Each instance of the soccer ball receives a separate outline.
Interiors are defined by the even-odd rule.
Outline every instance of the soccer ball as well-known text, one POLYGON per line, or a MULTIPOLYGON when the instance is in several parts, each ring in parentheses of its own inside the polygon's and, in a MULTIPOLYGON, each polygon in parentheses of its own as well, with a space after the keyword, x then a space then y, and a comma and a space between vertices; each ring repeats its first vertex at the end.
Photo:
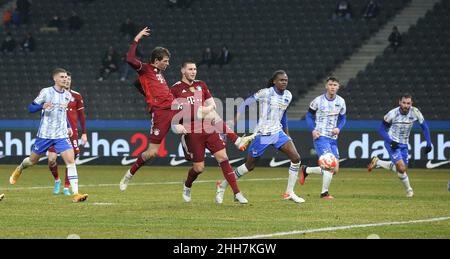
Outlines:
POLYGON ((335 156, 331 153, 326 153, 321 156, 320 157, 318 161, 319 166, 324 170, 328 170, 333 171, 336 167, 338 163, 338 161, 335 156))

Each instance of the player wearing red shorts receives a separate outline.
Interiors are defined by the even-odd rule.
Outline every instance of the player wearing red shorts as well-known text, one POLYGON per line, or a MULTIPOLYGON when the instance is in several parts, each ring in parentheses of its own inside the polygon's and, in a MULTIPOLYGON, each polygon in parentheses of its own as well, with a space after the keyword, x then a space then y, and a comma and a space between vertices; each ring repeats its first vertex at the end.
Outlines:
MULTIPOLYGON (((68 105, 67 110, 67 117, 71 126, 72 126, 73 134, 70 138, 71 143, 73 147, 75 158, 79 157, 80 151, 78 140, 78 121, 79 119, 82 131, 80 146, 84 146, 87 142, 87 137, 86 122, 84 110, 84 103, 83 98, 81 94, 71 89, 71 73, 67 72, 67 83, 65 89, 71 93, 72 97, 68 105)), ((48 165, 51 172, 54 177, 55 181, 53 193, 56 195, 60 193, 60 187, 61 181, 59 177, 57 161, 57 154, 55 148, 51 147, 48 151, 48 165)), ((69 196, 71 195, 70 189, 70 184, 67 173, 67 169, 66 168, 65 177, 65 182, 63 191, 64 195, 69 196)))
POLYGON ((137 160, 126 173, 122 179, 119 186, 121 191, 125 191, 129 182, 139 168, 143 166, 148 161, 156 156, 162 141, 166 135, 171 125, 172 116, 179 110, 171 110, 174 98, 170 91, 162 72, 166 70, 169 65, 170 53, 166 48, 160 47, 154 48, 151 54, 150 63, 144 63, 136 57, 136 49, 139 42, 142 38, 150 35, 150 29, 146 27, 137 34, 129 49, 127 56, 127 62, 138 72, 140 84, 142 88, 142 92, 145 96, 149 111, 152 117, 152 127, 150 133, 150 143, 146 151, 139 155, 137 160))
MULTIPOLYGON (((172 119, 175 114, 179 112, 179 105, 175 102, 171 92, 162 73, 169 67, 170 53, 167 49, 160 47, 156 47, 151 54, 150 64, 144 63, 136 58, 136 50, 138 43, 142 38, 150 35, 150 29, 146 27, 137 34, 127 54, 127 62, 138 72, 139 76, 138 90, 145 96, 148 107, 152 117, 152 127, 150 133, 150 143, 148 149, 138 156, 137 160, 126 173, 120 182, 119 186, 121 191, 126 191, 128 184, 139 168, 143 166, 148 161, 157 155, 161 143, 171 126, 172 119)), ((246 142, 246 138, 238 138, 236 135, 236 143, 243 147, 246 142)))
MULTIPOLYGON (((217 130, 217 123, 221 123, 225 125, 222 120, 215 122, 208 121, 197 116, 199 108, 206 110, 215 108, 215 102, 205 82, 196 79, 197 69, 195 62, 187 61, 183 63, 181 70, 182 76, 182 80, 174 84, 171 91, 177 101, 183 108, 182 124, 178 125, 174 127, 176 132, 183 134, 182 139, 184 150, 185 148, 186 159, 193 162, 193 166, 188 173, 187 179, 184 183, 183 193, 182 195, 185 202, 191 202, 191 188, 193 183, 200 174, 204 171, 205 149, 207 149, 213 154, 220 166, 224 176, 233 189, 236 200, 243 204, 248 203, 247 199, 243 196, 239 189, 225 149, 226 145, 219 132, 222 132, 223 126, 217 130)), ((227 130, 229 134, 233 134, 237 137, 235 133, 231 133, 231 130, 227 130)))

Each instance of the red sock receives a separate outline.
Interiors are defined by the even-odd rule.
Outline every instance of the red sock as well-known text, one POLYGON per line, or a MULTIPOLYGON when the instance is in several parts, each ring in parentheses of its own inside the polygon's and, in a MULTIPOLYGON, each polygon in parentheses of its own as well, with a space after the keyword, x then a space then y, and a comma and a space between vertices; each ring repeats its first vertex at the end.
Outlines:
POLYGON ((232 189, 234 194, 236 194, 240 192, 239 188, 237 184, 235 174, 228 160, 221 162, 220 164, 224 176, 227 181, 230 185, 232 189))
POLYGON ((235 143, 238 138, 238 135, 231 129, 228 126, 223 120, 219 120, 221 121, 217 121, 214 125, 214 129, 215 128, 217 132, 226 134, 228 139, 234 143, 235 143))
POLYGON ((193 168, 191 168, 188 173, 188 176, 186 181, 185 182, 185 186, 189 188, 191 188, 193 183, 201 173, 196 172, 193 168))
POLYGON ((55 180, 55 181, 59 180, 58 167, 56 163, 55 164, 54 166, 50 166, 49 164, 49 168, 55 180))
POLYGON ((68 176, 68 171, 66 167, 65 174, 65 183, 64 188, 69 188, 70 186, 70 182, 68 176))
POLYGON ((138 158, 136 162, 134 163, 130 169, 130 173, 133 175, 135 174, 137 170, 144 165, 146 161, 143 160, 142 155, 141 153, 138 158))

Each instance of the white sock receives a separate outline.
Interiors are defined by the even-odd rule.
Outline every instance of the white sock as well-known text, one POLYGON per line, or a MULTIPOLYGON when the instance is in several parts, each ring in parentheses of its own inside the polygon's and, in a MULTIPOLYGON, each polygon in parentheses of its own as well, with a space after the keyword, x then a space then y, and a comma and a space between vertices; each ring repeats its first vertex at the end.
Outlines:
POLYGON ((289 175, 288 182, 287 186, 286 193, 290 193, 294 192, 294 188, 298 178, 298 173, 300 168, 301 162, 297 164, 295 164, 291 162, 291 164, 289 170, 289 175))
POLYGON ((59 180, 55 180, 55 183, 61 182, 61 179, 57 179, 59 180))
POLYGON ((402 174, 403 173, 398 173, 398 176, 404 187, 406 191, 412 190, 409 180, 409 178, 407 174, 406 173, 402 174))
POLYGON ((322 193, 324 193, 328 191, 333 177, 333 173, 329 172, 330 171, 323 170, 323 178, 322 193))
POLYGON ((68 165, 67 166, 68 172, 68 176, 69 180, 72 190, 73 194, 78 194, 78 177, 77 170, 75 164, 70 164, 68 165))
POLYGON ((307 167, 306 169, 306 173, 309 174, 315 174, 322 175, 323 173, 321 168, 317 166, 318 167, 307 167))
POLYGON ((131 170, 128 170, 125 176, 127 179, 131 179, 133 176, 130 171, 131 170))
POLYGON ((387 161, 379 160, 377 162, 377 166, 379 166, 385 169, 393 171, 393 172, 397 173, 397 171, 395 166, 396 165, 391 162, 392 161, 387 161))
POLYGON ((21 170, 27 169, 29 167, 33 166, 33 165, 29 157, 28 157, 24 159, 20 165, 21 170))
MULTIPOLYGON (((245 164, 240 165, 242 166, 237 167, 234 171, 236 179, 237 180, 242 177, 249 172, 249 171, 245 164)), ((228 183, 225 179, 221 184, 221 188, 225 189, 228 185, 228 183)))

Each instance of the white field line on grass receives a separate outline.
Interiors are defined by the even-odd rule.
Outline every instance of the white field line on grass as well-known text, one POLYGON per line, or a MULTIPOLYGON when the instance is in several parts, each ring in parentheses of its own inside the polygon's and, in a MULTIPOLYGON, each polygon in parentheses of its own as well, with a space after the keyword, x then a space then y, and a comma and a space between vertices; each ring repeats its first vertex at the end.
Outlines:
MULTIPOLYGON (((179 180, 181 181, 165 182, 154 182, 134 183, 130 183, 127 185, 132 186, 138 186, 161 185, 179 185, 183 183, 183 181, 179 180)), ((4 191, 27 190, 53 189, 55 187, 51 186, 35 186, 33 187, 15 187, 3 188, 0 190, 4 191)), ((240 182, 244 182, 265 181, 279 181, 284 180, 285 182, 288 178, 256 178, 254 179, 243 179, 238 181, 240 182)), ((97 184, 79 185, 80 188, 101 187, 114 187, 119 186, 119 182, 115 184, 97 184)), ((197 184, 198 183, 215 183, 218 181, 216 180, 199 180, 194 182, 197 184)))
POLYGON ((450 220, 450 217, 440 217, 438 218, 420 219, 416 220, 404 221, 384 222, 380 223, 362 224, 358 225, 352 225, 336 227, 331 227, 315 229, 305 230, 300 230, 285 232, 280 232, 269 234, 262 234, 250 236, 238 237, 233 237, 229 239, 250 239, 271 238, 278 237, 282 236, 295 235, 310 233, 325 232, 344 230, 359 228, 365 228, 374 227, 387 226, 402 225, 422 223, 450 220))

